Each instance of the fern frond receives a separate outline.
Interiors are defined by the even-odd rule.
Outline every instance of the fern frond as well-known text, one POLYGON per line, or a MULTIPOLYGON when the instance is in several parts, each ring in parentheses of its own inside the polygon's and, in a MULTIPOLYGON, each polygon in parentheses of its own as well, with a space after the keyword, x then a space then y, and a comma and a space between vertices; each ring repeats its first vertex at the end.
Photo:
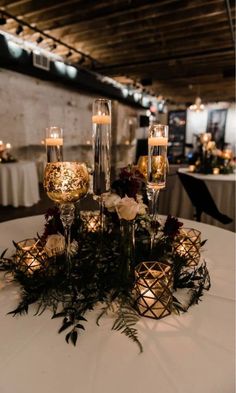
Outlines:
POLYGON ((113 330, 119 331, 123 334, 124 334, 134 342, 138 345, 141 354, 143 352, 143 348, 141 343, 138 338, 138 336, 137 329, 133 326, 135 326, 139 319, 139 314, 132 307, 129 303, 125 303, 121 302, 119 305, 117 318, 116 319, 113 324, 112 329, 113 330))

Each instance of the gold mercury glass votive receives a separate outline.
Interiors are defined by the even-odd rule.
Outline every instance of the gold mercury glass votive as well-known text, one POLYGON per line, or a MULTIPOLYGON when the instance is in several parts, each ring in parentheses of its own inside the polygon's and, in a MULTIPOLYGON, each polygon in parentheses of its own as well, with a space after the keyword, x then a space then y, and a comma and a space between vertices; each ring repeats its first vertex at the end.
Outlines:
POLYGON ((26 239, 21 241, 16 244, 16 252, 14 258, 16 263, 19 267, 24 273, 32 274, 34 271, 40 269, 44 264, 45 259, 46 261, 46 254, 39 242, 40 241, 34 238, 30 238, 32 239, 26 239))
POLYGON ((99 231, 100 229, 101 231, 101 220, 100 211, 96 210, 97 211, 80 211, 80 216, 83 223, 83 225, 84 229, 88 232, 92 232, 94 233, 99 231))
POLYGON ((149 262, 141 262, 135 269, 135 277, 136 277, 134 290, 135 294, 135 303, 139 313, 142 316, 158 319, 162 318, 170 314, 172 310, 172 304, 173 272, 171 266, 162 262, 153 261, 149 262))
POLYGON ((180 256, 186 258, 188 262, 187 261, 187 266, 189 267, 193 267, 197 265, 199 263, 200 259, 201 237, 201 232, 195 229, 189 228, 180 228, 179 230, 179 234, 176 238, 174 242, 174 252, 180 256))

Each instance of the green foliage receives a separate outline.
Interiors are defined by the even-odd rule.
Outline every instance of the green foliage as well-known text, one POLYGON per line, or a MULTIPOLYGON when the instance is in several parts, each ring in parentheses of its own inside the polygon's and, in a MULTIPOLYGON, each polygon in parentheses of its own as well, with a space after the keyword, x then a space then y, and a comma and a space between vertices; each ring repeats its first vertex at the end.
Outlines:
MULTIPOLYGON (((14 280, 20 284, 21 292, 21 298, 17 307, 9 313, 13 316, 27 314, 32 303, 36 305, 35 315, 40 315, 47 309, 52 310, 52 319, 58 319, 62 322, 57 332, 65 334, 65 341, 75 346, 81 333, 85 330, 86 322, 85 312, 94 309, 96 305, 102 303, 103 307, 97 319, 97 326, 102 317, 108 313, 112 313, 114 318, 112 330, 118 331, 125 335, 135 343, 142 353, 142 346, 139 340, 136 324, 140 317, 134 306, 134 299, 132 299, 132 291, 134 283, 131 277, 124 276, 123 271, 125 261, 121 246, 118 228, 110 226, 103 237, 98 233, 83 232, 75 227, 76 239, 79 245, 78 253, 72 257, 72 267, 69 275, 64 254, 49 258, 41 264, 40 268, 33 271, 22 270, 21 259, 15 257, 7 258, 5 250, 0 257, 0 271, 11 274, 14 280)), ((187 311, 189 307, 199 302, 205 290, 210 290, 210 277, 205 263, 193 269, 187 268, 187 260, 173 253, 173 236, 165 236, 160 228, 152 254, 150 254, 150 237, 147 229, 137 221, 136 228, 136 240, 135 259, 137 264, 140 260, 156 260, 170 263, 173 267, 174 281, 173 312, 179 313, 187 311), (188 299, 187 306, 182 304, 178 299, 178 288, 188 288, 188 299)))

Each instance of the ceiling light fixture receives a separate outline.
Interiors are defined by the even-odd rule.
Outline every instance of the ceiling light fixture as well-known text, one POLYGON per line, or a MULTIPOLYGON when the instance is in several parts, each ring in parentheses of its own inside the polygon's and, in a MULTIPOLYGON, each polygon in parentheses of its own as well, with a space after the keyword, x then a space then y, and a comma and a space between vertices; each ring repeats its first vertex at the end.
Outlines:
MULTIPOLYGON (((20 27, 17 28, 16 34, 18 35, 23 31, 23 27, 27 27, 28 28, 36 33, 40 34, 40 37, 35 41, 38 43, 42 42, 46 38, 51 39, 55 44, 64 46, 66 48, 73 53, 76 53, 80 55, 80 56, 84 56, 84 58, 90 60, 90 62, 92 62, 96 60, 93 58, 88 54, 86 54, 77 49, 62 41, 50 35, 47 30, 43 31, 37 28, 37 26, 33 23, 31 24, 25 21, 26 20, 21 20, 20 18, 13 15, 7 11, 3 10, 0 11, 2 16, 2 17, 9 18, 13 19, 15 22, 19 23, 20 27)), ((98 64, 98 63, 97 60, 95 64, 98 64)), ((103 64, 99 63, 101 65, 103 64)))
POLYGON ((197 112, 201 112, 204 111, 205 107, 202 103, 202 101, 200 97, 196 97, 195 102, 192 106, 191 104, 189 108, 191 111, 197 112))

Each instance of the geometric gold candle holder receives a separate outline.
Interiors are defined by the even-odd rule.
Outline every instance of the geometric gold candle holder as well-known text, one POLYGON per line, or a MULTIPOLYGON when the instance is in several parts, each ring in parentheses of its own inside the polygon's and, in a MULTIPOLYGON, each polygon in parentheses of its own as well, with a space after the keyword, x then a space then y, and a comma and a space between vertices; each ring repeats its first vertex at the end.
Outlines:
POLYGON ((16 252, 14 256, 15 258, 15 262, 18 266, 21 271, 28 274, 32 274, 35 270, 42 268, 46 259, 46 255, 44 250, 42 246, 39 244, 39 240, 32 238, 34 239, 26 239, 16 243, 16 252))
POLYGON ((182 257, 186 258, 188 267, 193 267, 197 265, 198 265, 200 259, 201 237, 201 232, 195 229, 189 228, 181 228, 180 230, 179 228, 179 233, 175 240, 174 245, 174 253, 175 253, 182 257))
POLYGON ((82 221, 84 230, 88 232, 93 232, 93 233, 97 232, 101 230, 101 220, 100 211, 96 210, 97 211, 80 211, 80 217, 82 221))
POLYGON ((173 272, 171 266, 161 262, 154 261, 152 262, 141 262, 135 269, 135 277, 136 277, 134 290, 135 292, 135 303, 139 313, 142 316, 158 319, 162 318, 170 314, 172 310, 172 302, 173 272))

